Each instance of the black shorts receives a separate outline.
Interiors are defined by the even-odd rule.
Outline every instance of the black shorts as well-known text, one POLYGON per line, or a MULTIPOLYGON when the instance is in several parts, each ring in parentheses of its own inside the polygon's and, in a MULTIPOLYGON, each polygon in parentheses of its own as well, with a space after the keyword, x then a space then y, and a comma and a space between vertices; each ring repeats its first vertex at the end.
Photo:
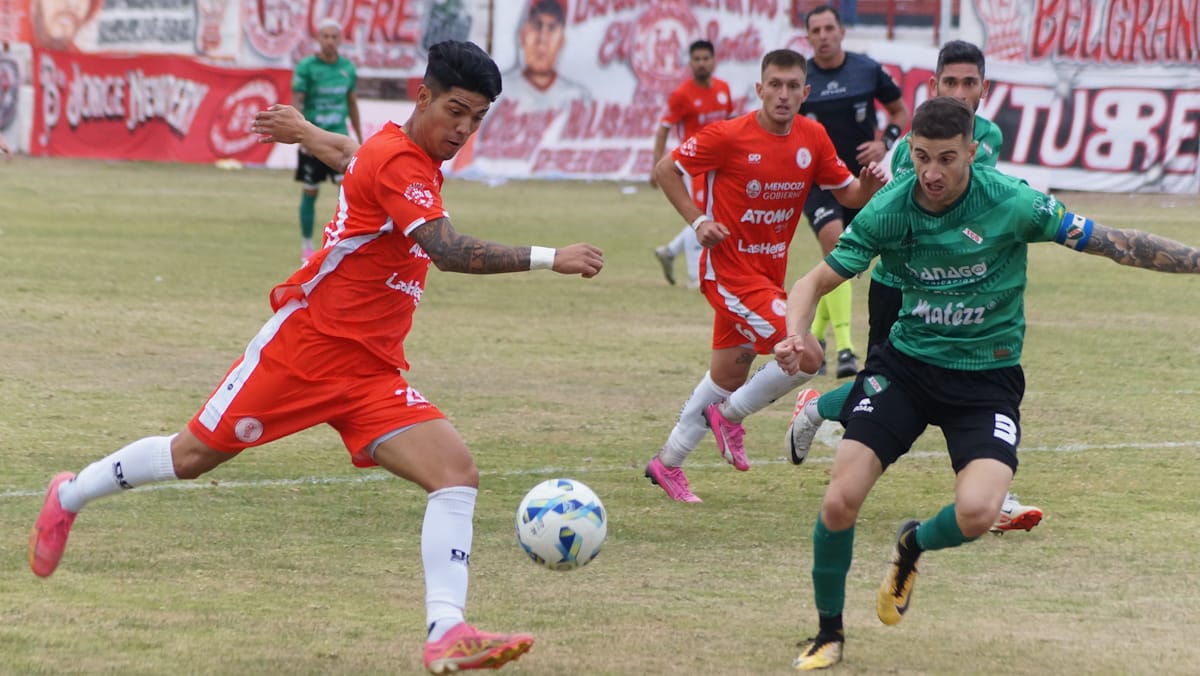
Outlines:
POLYGON ((819 233, 822 228, 833 220, 840 220, 844 229, 860 210, 843 207, 837 200, 832 192, 826 191, 814 186, 810 191, 809 195, 804 205, 803 212, 808 221, 814 234, 819 233))
POLYGON ((298 152, 298 160, 295 175, 295 180, 302 183, 306 186, 318 186, 328 178, 335 184, 340 184, 343 176, 314 156, 301 149, 298 152))
POLYGON ((905 453, 930 424, 940 427, 944 435, 954 471, 959 472, 972 460, 986 458, 1000 460, 1015 472, 1018 464, 1017 449, 1020 440, 1019 409, 1025 386, 1023 370, 1019 365, 981 371, 954 370, 931 365, 903 354, 888 341, 869 355, 852 388, 840 416, 846 425, 844 438, 861 442, 873 450, 885 469, 905 453))
POLYGON ((868 300, 869 324, 868 353, 872 350, 886 342, 892 326, 899 317, 903 300, 901 289, 881 283, 872 278, 869 285, 868 300))

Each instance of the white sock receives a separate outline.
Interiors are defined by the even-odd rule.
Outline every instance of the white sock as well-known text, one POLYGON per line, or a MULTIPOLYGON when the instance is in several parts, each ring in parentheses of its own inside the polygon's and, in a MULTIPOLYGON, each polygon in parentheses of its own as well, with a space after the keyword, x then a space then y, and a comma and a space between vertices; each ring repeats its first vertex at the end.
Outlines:
POLYGON ((72 481, 61 484, 59 488, 59 499, 62 507, 71 512, 79 512, 85 505, 93 500, 139 486, 159 481, 176 479, 170 447, 173 435, 143 438, 128 445, 106 457, 85 467, 72 481))
POLYGON ((816 425, 821 425, 825 420, 819 411, 818 405, 819 397, 814 397, 805 403, 802 412, 810 422, 816 425))
POLYGON ((476 488, 457 486, 438 490, 429 494, 421 535, 421 549, 426 585, 426 622, 429 629, 428 641, 437 641, 450 629, 464 621, 464 611, 467 595, 469 572, 468 568, 473 534, 473 513, 478 492, 476 488))
POLYGON ((690 226, 685 226, 666 246, 667 250, 671 253, 672 256, 677 256, 685 252, 688 234, 695 238, 695 234, 692 230, 690 226))
POLYGON ((699 262, 703 247, 700 243, 694 231, 689 227, 685 228, 687 240, 684 246, 684 251, 687 269, 688 278, 691 283, 695 284, 699 282, 699 262))
POLYGON ((302 238, 302 248, 309 249, 314 249, 313 239, 311 238, 302 238))
POLYGON ((704 415, 704 411, 708 405, 719 402, 730 396, 730 392, 719 387, 711 380, 710 373, 707 372, 683 407, 675 425, 658 456, 663 464, 670 467, 680 467, 689 455, 709 432, 704 415))
POLYGON ((731 422, 740 422, 747 416, 764 408, 776 400, 812 378, 814 374, 799 373, 794 376, 790 376, 781 370, 776 361, 772 360, 765 363, 749 380, 730 395, 721 407, 722 414, 731 422))

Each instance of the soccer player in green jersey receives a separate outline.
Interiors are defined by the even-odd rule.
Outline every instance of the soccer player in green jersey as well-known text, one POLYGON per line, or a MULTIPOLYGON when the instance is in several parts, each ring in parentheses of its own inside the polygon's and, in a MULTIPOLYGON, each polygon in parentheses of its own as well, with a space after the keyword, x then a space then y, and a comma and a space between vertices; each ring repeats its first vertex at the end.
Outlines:
MULTIPOLYGON (((292 80, 293 106, 302 112, 305 118, 320 128, 338 134, 348 135, 348 119, 359 142, 363 142, 356 92, 356 70, 353 62, 337 53, 343 37, 341 26, 335 19, 328 18, 321 21, 318 26, 319 53, 304 58, 296 66, 292 80)), ((340 185, 342 175, 300 145, 295 180, 303 184, 299 215, 302 244, 302 261, 306 262, 314 253, 313 237, 315 218, 315 206, 320 184, 328 178, 336 185, 340 185)))
MULTIPOLYGON (((956 39, 944 45, 939 52, 935 73, 928 83, 931 96, 952 96, 977 111, 981 99, 987 94, 989 83, 985 76, 985 56, 976 45, 956 39)), ((824 419, 840 420, 843 408, 854 382, 848 383, 823 395, 809 388, 799 391, 793 417, 785 436, 785 445, 792 463, 801 464, 806 458, 816 432, 824 419)), ((869 313, 869 332, 868 351, 885 342, 889 332, 901 309, 900 278, 884 269, 884 265, 876 265, 872 270, 868 301, 869 313)), ((1040 522, 1043 514, 1037 507, 1021 504, 1010 492, 992 529, 998 533, 1014 530, 1030 530, 1040 522)), ((1001 130, 989 120, 975 115, 974 138, 977 144, 974 163, 984 166, 995 167, 1004 137, 1001 130)), ((895 177, 912 171, 913 165, 910 153, 909 137, 905 136, 897 145, 892 156, 891 170, 895 177)))
POLYGON ((900 526, 893 555, 877 596, 877 613, 883 624, 897 624, 907 611, 922 552, 959 546, 986 533, 995 521, 1016 468, 1024 378, 1020 363, 1025 326, 1023 309, 1028 243, 1050 241, 1126 265, 1164 272, 1200 273, 1200 250, 1150 234, 1107 227, 1070 212, 1055 199, 993 169, 973 163, 978 144, 973 140, 974 110, 954 97, 936 97, 922 104, 915 113, 910 141, 913 170, 896 178, 872 198, 827 257, 793 285, 787 299, 787 335, 773 350, 783 372, 797 373, 818 299, 846 280, 867 269, 875 257, 901 280, 902 309, 884 344, 870 354, 852 389, 845 434, 839 445, 813 536, 813 583, 820 630, 795 661, 798 670, 826 669, 841 660, 844 643, 842 616, 857 515, 870 490, 889 465, 899 459, 929 424, 941 427, 956 477, 955 500, 926 521, 909 521, 900 526))

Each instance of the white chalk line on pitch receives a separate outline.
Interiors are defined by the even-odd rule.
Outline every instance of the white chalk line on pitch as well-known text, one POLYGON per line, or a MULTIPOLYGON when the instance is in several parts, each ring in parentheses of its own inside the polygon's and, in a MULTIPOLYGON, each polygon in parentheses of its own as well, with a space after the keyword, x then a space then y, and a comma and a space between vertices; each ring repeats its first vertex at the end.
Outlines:
MULTIPOLYGON (((400 479, 382 470, 356 476, 336 477, 306 477, 291 479, 247 480, 220 480, 215 484, 210 480, 199 479, 194 481, 153 484, 136 489, 139 493, 161 490, 188 490, 298 486, 346 485, 400 479)), ((1144 450, 1200 447, 1200 440, 1177 442, 1094 444, 1068 444, 1053 446, 1019 448, 1019 453, 1075 453, 1088 451, 1121 449, 1144 450)), ((624 466, 590 467, 571 467, 545 466, 544 467, 498 471, 480 471, 481 477, 496 476, 502 477, 519 476, 574 476, 603 473, 640 471, 638 467, 624 466)), ((15 498, 40 497, 45 494, 45 487, 37 490, 19 490, 0 492, 0 499, 15 498)), ((906 454, 907 458, 945 458, 945 451, 917 451, 906 454)), ((790 465, 790 460, 751 460, 752 466, 790 465)), ((833 458, 831 453, 808 458, 806 465, 831 463, 833 458)), ((724 467, 726 463, 689 463, 688 468, 709 469, 724 467)))

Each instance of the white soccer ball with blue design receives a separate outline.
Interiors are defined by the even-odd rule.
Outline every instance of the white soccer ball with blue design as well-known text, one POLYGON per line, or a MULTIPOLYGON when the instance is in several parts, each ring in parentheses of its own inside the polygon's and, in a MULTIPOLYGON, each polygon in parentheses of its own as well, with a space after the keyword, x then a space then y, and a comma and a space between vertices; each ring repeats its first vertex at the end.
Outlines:
POLYGON ((587 564, 598 554, 607 534, 606 512, 600 500, 592 490, 579 481, 559 478, 541 482, 530 490, 521 502, 516 515, 516 531, 518 542, 532 560, 553 570, 562 571, 572 570, 587 564))

